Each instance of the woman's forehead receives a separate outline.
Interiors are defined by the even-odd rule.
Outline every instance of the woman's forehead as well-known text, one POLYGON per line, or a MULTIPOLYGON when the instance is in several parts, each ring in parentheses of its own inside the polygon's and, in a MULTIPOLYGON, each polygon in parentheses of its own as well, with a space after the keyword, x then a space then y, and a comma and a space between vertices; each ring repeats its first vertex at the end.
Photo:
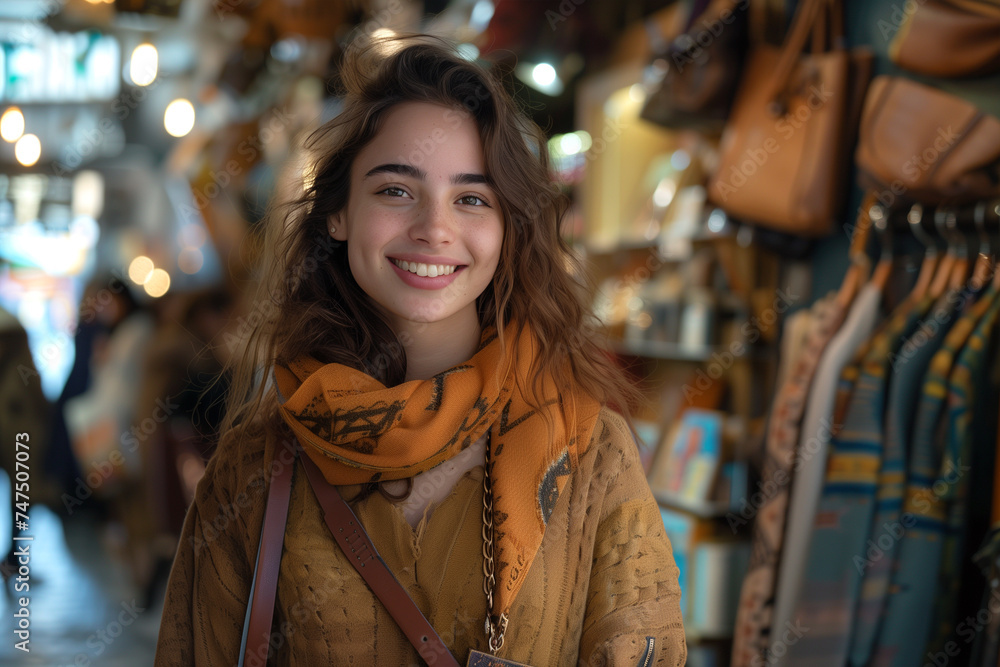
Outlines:
POLYGON ((468 114, 454 108, 425 102, 403 102, 388 111, 378 132, 359 154, 354 165, 356 175, 362 176, 382 165, 406 165, 410 170, 409 176, 448 177, 458 174, 482 174, 484 170, 482 142, 475 120, 468 114))

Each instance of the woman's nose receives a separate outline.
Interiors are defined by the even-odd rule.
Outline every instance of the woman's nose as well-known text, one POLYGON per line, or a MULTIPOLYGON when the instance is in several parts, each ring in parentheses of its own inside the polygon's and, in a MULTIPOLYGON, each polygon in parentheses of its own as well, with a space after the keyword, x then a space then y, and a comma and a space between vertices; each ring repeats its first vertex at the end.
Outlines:
POLYGON ((410 229, 411 238, 416 241, 421 241, 433 245, 447 244, 453 240, 455 232, 451 211, 447 205, 433 202, 425 202, 418 210, 417 217, 410 229))

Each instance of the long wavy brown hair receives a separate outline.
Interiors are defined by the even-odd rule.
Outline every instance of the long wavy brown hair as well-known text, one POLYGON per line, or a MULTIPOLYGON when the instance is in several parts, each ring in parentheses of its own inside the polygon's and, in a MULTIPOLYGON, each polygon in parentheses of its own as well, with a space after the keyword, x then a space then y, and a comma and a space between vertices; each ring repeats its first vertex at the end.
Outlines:
POLYGON ((499 263, 491 284, 476 300, 481 327, 496 326, 504 350, 505 336, 517 334, 529 322, 542 351, 533 361, 533 387, 520 389, 535 406, 541 405, 541 376, 549 372, 561 388, 572 380, 601 403, 611 404, 627 416, 639 393, 600 344, 600 330, 588 307, 587 275, 559 231, 568 203, 552 182, 545 134, 521 112, 500 81, 481 67, 460 56, 447 42, 424 36, 409 36, 375 42, 347 52, 341 71, 342 111, 308 138, 305 148, 317 157, 303 196, 270 212, 262 244, 263 267, 253 308, 245 323, 245 348, 233 358, 233 382, 221 431, 223 438, 235 437, 255 424, 269 430, 282 428, 274 392, 265 379, 271 366, 305 355, 362 370, 389 387, 403 382, 406 369, 406 349, 350 272, 346 244, 330 238, 327 220, 347 207, 353 159, 378 133, 388 111, 402 102, 424 102, 442 105, 470 115, 476 121, 483 146, 486 180, 498 197, 505 230, 499 263))

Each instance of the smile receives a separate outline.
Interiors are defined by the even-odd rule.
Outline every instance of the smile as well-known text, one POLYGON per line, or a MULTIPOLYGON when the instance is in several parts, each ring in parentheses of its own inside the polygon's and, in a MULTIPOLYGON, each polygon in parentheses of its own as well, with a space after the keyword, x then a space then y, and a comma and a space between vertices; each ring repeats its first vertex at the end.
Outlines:
POLYGON ((410 262, 394 259, 390 259, 394 264, 401 269, 422 277, 430 277, 445 276, 454 273, 458 267, 454 265, 438 265, 410 262))

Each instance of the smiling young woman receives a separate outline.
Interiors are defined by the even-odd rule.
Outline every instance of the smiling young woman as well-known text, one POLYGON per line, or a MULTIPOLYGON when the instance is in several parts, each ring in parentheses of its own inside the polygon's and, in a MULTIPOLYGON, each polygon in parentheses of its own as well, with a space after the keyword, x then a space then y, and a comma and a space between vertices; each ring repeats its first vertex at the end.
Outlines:
POLYGON ((476 124, 470 116, 455 116, 452 107, 426 102, 401 102, 386 113, 382 130, 358 154, 351 169, 348 205, 330 217, 333 238, 346 243, 351 274, 396 335, 408 339, 406 380, 424 379, 473 357, 481 336, 476 300, 490 286, 499 262, 504 226, 498 198, 486 181, 482 146, 476 124))
POLYGON ((269 492, 280 475, 282 453, 297 452, 280 560, 269 659, 273 664, 418 664, 421 656, 327 530, 319 498, 332 485, 344 495, 386 565, 453 656, 461 660, 477 650, 528 665, 684 665, 686 655, 676 565, 637 453, 628 418, 609 406, 627 406, 636 393, 599 345, 578 279, 582 274, 558 231, 566 203, 552 189, 544 135, 516 107, 496 79, 436 39, 411 36, 351 53, 344 63, 344 110, 311 138, 316 176, 301 201, 271 217, 264 246, 269 262, 260 279, 255 325, 236 367, 220 442, 188 514, 168 588, 155 664, 237 664, 269 492))

